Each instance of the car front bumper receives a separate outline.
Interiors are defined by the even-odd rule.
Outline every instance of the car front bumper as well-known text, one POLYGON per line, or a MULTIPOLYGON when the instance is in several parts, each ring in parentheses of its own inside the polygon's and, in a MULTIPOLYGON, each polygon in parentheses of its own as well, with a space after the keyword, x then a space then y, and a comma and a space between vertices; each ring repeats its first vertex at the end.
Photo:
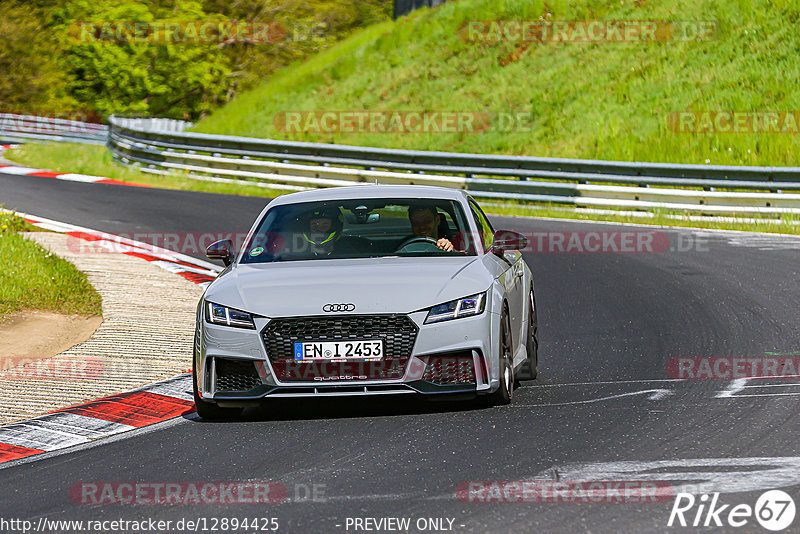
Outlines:
MULTIPOLYGON (((275 369, 283 362, 268 350, 270 339, 264 336, 270 332, 270 322, 284 319, 255 318, 255 329, 244 329, 210 324, 198 316, 194 355, 198 392, 203 399, 225 406, 250 405, 266 398, 295 397, 317 397, 414 394, 432 396, 447 394, 476 395, 488 393, 497 387, 499 366, 495 340, 499 331, 499 317, 487 310, 481 315, 424 325, 426 311, 391 316, 406 318, 412 322, 416 331, 410 350, 399 369, 389 378, 372 373, 369 362, 361 365, 355 364, 349 368, 361 370, 353 373, 328 372, 313 376, 296 376, 291 380, 283 369, 275 369)), ((307 321, 330 320, 330 316, 298 318, 307 321)))

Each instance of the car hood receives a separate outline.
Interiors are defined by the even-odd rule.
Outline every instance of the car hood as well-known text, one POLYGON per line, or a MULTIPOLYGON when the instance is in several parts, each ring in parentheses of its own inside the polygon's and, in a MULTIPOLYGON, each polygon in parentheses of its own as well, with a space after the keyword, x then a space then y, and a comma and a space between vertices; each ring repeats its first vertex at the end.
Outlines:
POLYGON ((355 304, 355 310, 350 314, 407 313, 484 291, 492 284, 492 277, 483 265, 480 257, 375 258, 282 262, 263 264, 240 264, 226 272, 210 285, 205 296, 206 300, 266 317, 279 317, 317 315, 324 313, 322 307, 326 304, 355 304))

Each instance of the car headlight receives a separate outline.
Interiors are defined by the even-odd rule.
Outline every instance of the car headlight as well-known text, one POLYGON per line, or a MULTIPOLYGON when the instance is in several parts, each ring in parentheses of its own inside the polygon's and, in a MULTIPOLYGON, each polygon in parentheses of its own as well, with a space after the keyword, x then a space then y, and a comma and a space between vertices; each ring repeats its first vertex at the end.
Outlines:
POLYGON ((486 292, 451 301, 431 308, 424 322, 426 324, 466 317, 482 314, 485 309, 486 299, 486 292))
POLYGON ((245 312, 209 302, 206 302, 206 321, 214 324, 221 325, 244 328, 255 329, 252 315, 245 312))

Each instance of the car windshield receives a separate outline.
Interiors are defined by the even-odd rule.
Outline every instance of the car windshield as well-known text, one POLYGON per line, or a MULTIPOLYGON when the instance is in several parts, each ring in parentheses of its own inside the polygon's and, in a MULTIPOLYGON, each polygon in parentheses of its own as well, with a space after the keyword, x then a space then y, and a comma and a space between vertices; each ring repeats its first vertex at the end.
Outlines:
POLYGON ((247 263, 397 256, 453 256, 476 255, 475 246, 463 210, 457 202, 449 200, 393 199, 365 199, 299 203, 277 206, 268 210, 246 245, 241 262, 247 263))

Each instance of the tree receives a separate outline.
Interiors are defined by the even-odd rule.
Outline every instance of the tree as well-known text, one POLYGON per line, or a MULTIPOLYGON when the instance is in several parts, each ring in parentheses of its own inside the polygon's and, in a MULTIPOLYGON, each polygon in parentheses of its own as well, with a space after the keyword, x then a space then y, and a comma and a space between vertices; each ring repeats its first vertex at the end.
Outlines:
POLYGON ((58 41, 45 27, 41 19, 41 13, 35 6, 19 5, 13 2, 1 1, 0 6, 0 74, 0 111, 9 112, 59 112, 76 104, 64 97, 65 80, 55 60, 58 53, 58 41))
POLYGON ((0 103, 0 110, 49 110, 61 112, 72 109, 108 115, 141 115, 196 119, 231 99, 237 94, 269 78, 276 70, 326 48, 358 28, 391 18, 391 3, 387 0, 362 0, 358 2, 342 2, 337 0, 158 0, 0 0, 0 103), (190 23, 231 21, 266 24, 281 31, 268 40, 226 39, 168 42, 164 40, 126 39, 124 29, 134 22, 151 23, 154 27, 178 21, 188 29, 197 26, 190 23))
POLYGON ((53 15, 67 39, 66 47, 61 56, 60 63, 71 77, 69 91, 74 98, 105 115, 115 114, 128 115, 134 114, 191 119, 217 106, 227 93, 228 75, 227 59, 215 42, 183 41, 186 34, 179 31, 176 43, 165 38, 166 31, 156 35, 156 39, 140 39, 126 30, 132 28, 132 22, 151 23, 150 30, 163 31, 166 22, 200 22, 210 19, 197 1, 177 1, 168 6, 147 2, 123 2, 102 0, 97 2, 67 2, 64 8, 53 15))

